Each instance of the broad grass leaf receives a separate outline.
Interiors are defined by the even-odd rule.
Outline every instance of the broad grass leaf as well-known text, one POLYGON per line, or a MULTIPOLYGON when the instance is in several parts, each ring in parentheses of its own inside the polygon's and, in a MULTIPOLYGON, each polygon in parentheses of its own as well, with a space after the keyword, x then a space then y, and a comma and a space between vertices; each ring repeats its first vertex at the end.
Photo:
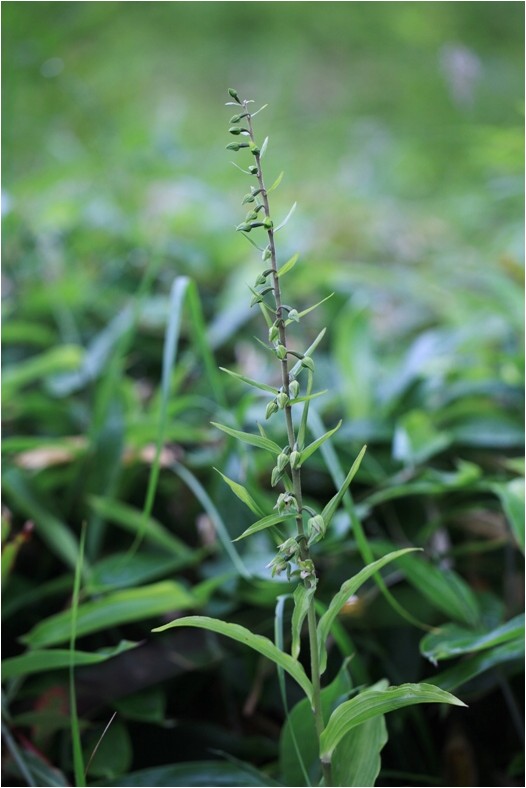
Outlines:
POLYGON ((43 650, 37 649, 29 651, 19 656, 2 660, 2 678, 5 680, 17 677, 60 669, 69 668, 72 658, 75 667, 97 664, 108 660, 126 651, 134 648, 139 644, 129 641, 123 640, 115 647, 104 649, 94 652, 74 651, 72 656, 70 650, 64 649, 49 649, 43 650))
POLYGON ((326 670, 327 659, 326 642, 333 622, 346 602, 361 586, 367 580, 377 572, 384 566, 409 552, 416 550, 418 548, 407 548, 390 553, 382 558, 368 565, 350 579, 344 582, 331 601, 327 610, 320 619, 318 623, 317 631, 320 665, 320 672, 322 673, 326 670))
POLYGON ((405 684, 381 690, 368 689, 362 692, 354 698, 341 704, 333 713, 327 725, 320 738, 321 759, 330 760, 335 749, 344 736, 353 728, 377 716, 409 706, 422 703, 444 703, 459 706, 466 706, 463 702, 449 693, 431 685, 423 684, 405 684))
POLYGON ((145 540, 162 548, 171 554, 185 560, 192 561, 193 551, 177 537, 158 521, 150 515, 128 504, 106 497, 91 495, 89 499, 90 507, 100 515, 126 530, 132 533, 141 534, 145 540))
POLYGON ((415 465, 423 462, 448 447, 452 440, 451 436, 436 429, 429 415, 421 410, 412 410, 399 419, 395 431, 393 442, 393 454, 394 458, 410 465, 415 465))
POLYGON ((448 691, 456 689, 479 675, 500 665, 511 662, 516 662, 519 670, 523 669, 524 665, 525 645, 523 636, 464 658, 451 668, 435 676, 426 679, 426 681, 448 691))
POLYGON ((211 422, 212 425, 231 436, 247 444, 264 449, 275 455, 281 453, 281 449, 279 445, 270 439, 250 433, 243 432, 215 422, 211 422))
POLYGON ((249 764, 243 765, 214 760, 206 761, 171 764, 140 770, 106 783, 110 788, 127 786, 137 788, 200 788, 205 785, 211 788, 257 788, 265 786, 276 786, 277 784, 266 775, 258 771, 249 764))
MULTIPOLYGON (((76 633, 77 637, 129 623, 155 617, 174 610, 185 610, 195 605, 196 599, 181 585, 173 581, 163 581, 152 585, 114 592, 95 600, 82 603, 78 606, 76 633)), ((40 648, 52 646, 65 641, 69 638, 71 626, 71 611, 67 610, 46 618, 34 626, 20 641, 32 648, 40 648)))
POLYGON ((202 628, 231 638, 248 646, 280 666, 293 677, 306 694, 310 701, 312 701, 312 686, 301 664, 279 649, 267 638, 260 635, 256 635, 246 628, 236 624, 201 616, 190 616, 178 619, 153 630, 155 632, 161 632, 174 627, 192 626, 202 628))
POLYGON ((423 638, 420 644, 420 650, 423 656, 435 664, 441 660, 454 658, 464 654, 487 649, 514 640, 524 638, 524 614, 520 614, 507 622, 491 630, 484 632, 469 630, 454 624, 447 624, 428 634, 423 638))
POLYGON ((511 530, 521 551, 525 553, 525 520, 524 516, 525 508, 525 483, 523 478, 517 478, 504 483, 496 483, 492 485, 492 489, 499 498, 510 525, 511 530))
POLYGON ((13 501, 22 513, 33 521, 36 527, 35 532, 47 545, 55 555, 71 568, 75 568, 78 560, 79 548, 78 539, 71 529, 56 515, 47 509, 47 502, 43 499, 35 485, 22 473, 14 468, 10 468, 4 475, 2 480, 4 496, 13 501))
POLYGON ((408 581, 436 608, 452 618, 475 627, 480 618, 480 609, 476 597, 467 583, 453 570, 439 568, 419 556, 408 556, 400 560, 400 565, 408 581))

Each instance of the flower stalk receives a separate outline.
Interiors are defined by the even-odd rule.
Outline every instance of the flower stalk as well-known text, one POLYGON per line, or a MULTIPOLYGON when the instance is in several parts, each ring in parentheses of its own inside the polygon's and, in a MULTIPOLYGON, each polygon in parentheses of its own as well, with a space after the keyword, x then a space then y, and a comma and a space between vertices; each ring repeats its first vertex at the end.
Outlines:
MULTIPOLYGON (((277 409, 272 408, 272 402, 267 407, 267 418, 281 408, 284 412, 288 440, 287 455, 281 453, 273 475, 273 483, 285 470, 285 465, 290 474, 296 509, 296 548, 292 556, 280 551, 274 562, 273 572, 278 573, 286 566, 290 575, 289 561, 294 558, 298 566, 300 579, 307 590, 316 587, 317 579, 314 563, 311 557, 309 535, 305 532, 301 470, 301 449, 294 423, 291 400, 295 399, 299 392, 299 382, 291 376, 285 314, 292 320, 299 321, 298 311, 283 305, 275 240, 275 232, 262 165, 262 149, 257 144, 254 133, 253 118, 247 100, 240 101, 237 92, 230 90, 230 94, 241 106, 243 111, 231 119, 232 123, 244 122, 245 128, 230 127, 230 133, 247 137, 249 142, 234 148, 232 144, 226 147, 236 150, 248 147, 253 154, 255 164, 249 167, 250 174, 256 177, 258 186, 242 200, 255 205, 251 213, 254 217, 238 227, 239 231, 250 231, 258 227, 264 228, 268 242, 263 254, 263 260, 269 262, 268 270, 256 280, 263 288, 260 292, 262 301, 266 292, 272 292, 274 306, 271 313, 275 319, 269 331, 269 340, 274 343, 274 350, 281 367, 281 391, 277 397, 277 409), (271 287, 265 287, 267 280, 265 273, 271 278, 271 287)), ((311 674, 313 689, 312 707, 318 740, 325 728, 321 703, 321 684, 318 651, 317 626, 314 597, 311 592, 307 616, 311 674)), ((332 785, 331 764, 321 761, 325 787, 332 785)), ((312 358, 307 357, 305 366, 311 376, 313 367, 312 358)), ((314 519, 319 530, 323 521, 319 514, 314 519)), ((304 406, 308 410, 308 400, 304 406)))

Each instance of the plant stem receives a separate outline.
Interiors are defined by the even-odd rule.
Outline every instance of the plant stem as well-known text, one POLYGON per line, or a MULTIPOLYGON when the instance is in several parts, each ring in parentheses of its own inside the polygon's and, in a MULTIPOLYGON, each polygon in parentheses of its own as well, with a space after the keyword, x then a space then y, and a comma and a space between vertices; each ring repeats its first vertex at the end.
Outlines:
MULTIPOLYGON (((313 686, 313 712, 318 742, 325 726, 321 704, 321 682, 319 664, 316 614, 313 595, 311 597, 307 616, 311 670, 311 679, 313 686)), ((280 344, 287 348, 287 339, 275 245, 274 230, 271 224, 267 229, 273 292, 275 304, 275 313, 278 326, 280 344)), ((291 469, 293 491, 297 504, 298 513, 296 517, 296 524, 301 557, 303 561, 311 559, 303 524, 303 513, 301 472, 299 468, 291 469)), ((254 157, 257 168, 257 176, 265 218, 271 219, 268 197, 262 172, 260 152, 255 152, 254 157)), ((292 406, 288 403, 284 408, 289 447, 292 452, 296 447, 296 437, 292 415, 292 406)), ((289 396, 289 369, 288 356, 286 355, 281 361, 282 390, 289 396)), ((321 761, 325 788, 332 786, 331 764, 321 761)), ((255 145, 252 120, 246 101, 244 103, 250 140, 255 145)), ((309 582, 306 578, 304 582, 308 588, 309 582)))

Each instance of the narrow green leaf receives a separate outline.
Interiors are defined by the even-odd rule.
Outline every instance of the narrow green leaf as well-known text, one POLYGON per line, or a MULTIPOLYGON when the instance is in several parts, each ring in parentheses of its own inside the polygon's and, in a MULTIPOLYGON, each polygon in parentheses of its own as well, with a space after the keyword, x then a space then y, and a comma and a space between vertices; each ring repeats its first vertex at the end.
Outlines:
POLYGON ((299 253, 297 253, 292 257, 279 268, 278 273, 278 277, 282 277, 294 267, 299 257, 299 253))
POLYGON ((124 787, 143 788, 159 788, 169 786, 173 788, 199 788, 203 786, 210 788, 258 788, 264 786, 278 786, 275 782, 265 774, 257 770, 248 764, 241 764, 231 763, 215 760, 202 760, 194 762, 185 762, 158 766, 144 769, 121 776, 116 779, 107 781, 103 783, 110 788, 124 787))
POLYGON ((466 582, 454 571, 437 567, 419 556, 408 556, 400 561, 400 565, 408 581, 426 598, 438 609, 454 619, 458 620, 471 626, 475 626, 480 618, 480 609, 476 598, 473 592, 466 582))
POLYGON ((262 518, 253 524, 238 537, 233 541, 238 541, 247 537, 257 532, 278 524, 285 521, 286 519, 296 515, 278 514, 272 514, 262 518))
POLYGON ((367 447, 368 446, 364 445, 353 464, 345 479, 337 492, 324 508, 322 512, 322 516, 327 526, 329 525, 345 494, 352 480, 358 471, 367 447))
POLYGON ((428 682, 448 691, 453 690, 463 685, 477 676, 502 664, 510 662, 516 662, 519 668, 523 670, 525 649, 524 636, 491 648, 476 653, 464 658, 452 667, 426 680, 428 682))
POLYGON ((163 548, 171 554, 183 558, 191 559, 193 551, 153 517, 149 516, 144 512, 124 503, 110 498, 97 496, 89 496, 89 503, 92 509, 100 515, 124 529, 133 533, 143 535, 144 539, 163 548))
MULTIPOLYGON (((326 301, 330 299, 335 294, 332 293, 317 303, 306 309, 302 311, 298 314, 298 318, 302 318, 309 313, 314 310, 326 301)), ((288 319, 285 324, 288 325, 294 321, 288 319)))
POLYGON ((251 386, 276 395, 279 393, 279 390, 276 388, 263 383, 259 382, 235 372, 222 367, 220 369, 233 377, 242 381, 246 383, 251 386))
MULTIPOLYGON (((304 356, 311 357, 313 353, 321 341, 324 336, 326 332, 326 328, 323 328, 319 333, 313 342, 309 347, 304 353, 304 356)), ((296 377, 299 373, 302 367, 301 361, 298 361, 290 371, 291 377, 296 377)))
POLYGON ((264 248, 259 245, 246 233, 242 232, 241 235, 254 247, 259 251, 264 252, 264 248))
POLYGON ((245 487, 231 479, 216 468, 213 469, 219 474, 234 493, 242 502, 246 504, 253 513, 259 516, 263 516, 264 512, 262 509, 253 498, 245 487))
POLYGON ((75 647, 78 630, 77 623, 82 575, 83 571, 83 562, 86 538, 86 525, 83 523, 81 534, 78 559, 75 571, 72 599, 70 614, 69 669, 69 688, 70 722, 73 760, 75 779, 75 785, 81 788, 86 785, 85 772, 85 765, 80 732, 80 727, 77 706, 77 699, 75 681, 75 647))
MULTIPOLYGON (((185 610, 195 605, 196 599, 181 585, 173 581, 163 581, 158 583, 142 587, 123 590, 108 594, 98 599, 80 604, 78 610, 76 632, 78 637, 115 626, 155 617, 176 609, 185 610)), ((51 646, 66 641, 70 635, 72 618, 70 610, 66 610, 40 621, 20 640, 32 648, 41 648, 51 646)))
POLYGON ((291 653, 293 658, 297 659, 300 653, 301 641, 301 629, 306 616, 307 616, 312 597, 315 591, 315 586, 306 587, 303 583, 299 583, 296 588, 293 595, 294 601, 294 606, 291 625, 292 631, 292 638, 291 653))
POLYGON ((215 528, 221 544, 227 554, 241 576, 247 579, 251 577, 250 571, 248 570, 233 544, 228 530, 219 512, 203 486, 194 475, 189 470, 179 463, 173 463, 171 468, 185 483, 189 487, 200 502, 209 516, 215 528))
POLYGON ((273 441, 267 438, 233 429, 215 422, 211 422, 212 425, 240 441, 266 450, 275 455, 281 454, 281 447, 273 441))
POLYGON ((296 201, 291 208, 289 212, 285 218, 274 230, 275 233, 281 229, 287 224, 294 212, 297 206, 297 205, 296 201))
POLYGON ((290 400, 290 405, 299 404, 303 402, 310 402, 310 401, 326 394, 328 390, 327 389, 320 391, 313 394, 309 394, 304 396, 300 396, 290 400))
POLYGON ((260 152, 260 158, 263 158, 266 152, 268 145, 269 139, 268 135, 262 144, 260 152))
POLYGON ((326 641, 330 631, 333 622, 349 598, 360 588, 363 583, 377 572, 384 566, 403 555, 419 548, 406 548, 391 553, 365 567, 353 577, 343 583, 339 590, 332 599, 327 610, 319 620, 317 631, 320 662, 320 673, 325 672, 327 660, 326 641))
POLYGON ((332 429, 327 432, 322 436, 301 450, 302 460, 304 462, 327 440, 339 429, 342 423, 341 419, 336 426, 332 429))
POLYGON ((83 349, 76 345, 63 345, 48 350, 41 354, 32 357, 7 368, 4 372, 2 381, 4 397, 6 402, 21 388, 32 383, 40 381, 53 374, 67 370, 77 369, 81 366, 84 355, 83 349))
POLYGON ((227 636, 250 647, 283 668, 299 685, 305 693, 308 699, 312 702, 312 686, 301 664, 296 660, 276 647, 272 641, 260 635, 256 635, 246 628, 239 625, 201 616, 190 616, 178 619, 160 627, 155 628, 153 632, 160 632, 174 627, 191 626, 201 628, 227 636))
POLYGON ((502 625, 486 632, 476 632, 466 629, 455 624, 447 624, 425 636, 420 643, 420 650, 423 655, 435 664, 440 660, 455 658, 461 655, 490 648, 518 638, 524 638, 524 614, 520 614, 502 625))
POLYGON ((282 171, 268 190, 267 188, 267 194, 269 194, 276 189, 277 189, 281 182, 283 178, 284 174, 284 172, 282 171))
POLYGON ((525 506, 525 483, 523 478, 517 478, 504 483, 496 483, 492 485, 492 489, 499 498, 509 523, 510 527, 518 545, 522 552, 525 553, 525 520, 524 516, 525 506))
POLYGON ((422 703, 445 703, 458 706, 467 706, 463 702, 451 694, 431 685, 425 684, 405 684, 381 690, 365 690, 354 698, 341 704, 332 714, 327 725, 320 738, 321 758, 326 761, 330 761, 335 748, 348 731, 374 717, 409 706, 422 703))
POLYGON ((94 652, 74 651, 72 655, 69 649, 35 649, 16 657, 6 659, 2 661, 2 680, 70 667, 72 657, 75 667, 102 663, 135 647, 139 644, 129 641, 123 640, 115 647, 104 649, 94 652))

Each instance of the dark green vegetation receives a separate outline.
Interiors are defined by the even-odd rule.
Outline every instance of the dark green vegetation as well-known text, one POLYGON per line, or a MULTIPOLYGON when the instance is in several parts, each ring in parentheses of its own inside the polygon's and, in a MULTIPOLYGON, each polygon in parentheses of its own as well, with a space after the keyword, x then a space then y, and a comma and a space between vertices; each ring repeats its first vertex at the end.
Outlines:
MULTIPOLYGON (((300 203, 280 242, 284 260, 300 250, 301 262, 286 276, 296 302, 306 307, 334 291, 335 295, 302 323, 312 341, 324 324, 328 330, 317 352, 317 382, 331 392, 316 405, 325 428, 345 423, 305 476, 305 489, 314 508, 330 499, 364 442, 370 446, 353 486, 354 506, 367 535, 366 545, 351 525, 350 502, 339 512, 317 556, 320 598, 328 602, 341 583, 364 566, 364 548, 376 557, 409 544, 425 547, 425 562, 410 555, 383 571, 395 604, 440 633, 425 633, 402 616, 372 582, 338 619, 327 667, 327 704, 355 688, 387 678, 394 684, 426 680, 463 698, 469 710, 416 707, 386 718, 389 735, 377 784, 521 785, 522 559, 522 291, 519 257, 522 234, 522 6, 518 3, 125 3, 3 3, 4 57, 4 546, 3 550, 5 784, 67 785, 74 772, 68 674, 72 600, 76 603, 77 707, 86 764, 114 711, 118 712, 88 768, 89 785, 266 785, 281 773, 291 786, 303 780, 284 718, 277 675, 271 663, 234 643, 187 628, 152 636, 150 629, 188 611, 234 622, 273 639, 276 598, 292 589, 264 569, 275 553, 267 533, 231 544, 253 520, 212 466, 249 487, 264 509, 275 499, 267 483, 273 459, 240 447, 210 425, 213 420, 242 428, 264 418, 265 400, 241 392, 239 383, 216 371, 216 363, 254 378, 272 374, 268 357, 251 338, 262 329, 248 307, 248 289, 258 269, 257 254, 230 229, 238 222, 241 174, 225 166, 223 96, 230 83, 271 103, 265 118, 275 165, 287 171, 273 201, 276 214, 300 203), (87 538, 80 593, 73 594, 83 521, 87 538), (356 651, 347 675, 336 673, 342 656, 356 651)), ((301 696, 292 682, 287 688, 290 709, 301 696)), ((280 609, 287 649, 290 610, 280 609)), ((300 706, 290 714, 302 726, 300 706)))

